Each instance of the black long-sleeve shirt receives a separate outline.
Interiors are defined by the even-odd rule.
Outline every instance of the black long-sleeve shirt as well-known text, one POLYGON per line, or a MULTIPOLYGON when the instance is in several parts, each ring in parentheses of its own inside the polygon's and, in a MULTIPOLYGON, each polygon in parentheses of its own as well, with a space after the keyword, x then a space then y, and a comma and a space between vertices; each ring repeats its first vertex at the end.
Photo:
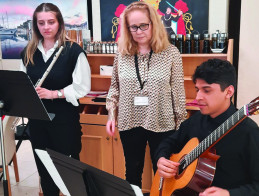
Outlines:
MULTIPOLYGON (((231 196, 259 196, 259 129, 256 123, 249 118, 247 118, 242 122, 229 133, 215 145, 216 149, 216 154, 221 156, 220 157, 216 164, 216 170, 212 186, 215 186, 229 190, 231 196)), ((236 108, 231 104, 228 110, 215 118, 212 118, 207 115, 203 115, 198 111, 191 117, 182 123, 178 131, 177 131, 163 141, 160 145, 155 155, 157 160, 162 157, 169 159, 171 154, 180 152, 185 145, 191 138, 196 137, 201 141, 205 138, 218 127, 236 111, 236 108)))

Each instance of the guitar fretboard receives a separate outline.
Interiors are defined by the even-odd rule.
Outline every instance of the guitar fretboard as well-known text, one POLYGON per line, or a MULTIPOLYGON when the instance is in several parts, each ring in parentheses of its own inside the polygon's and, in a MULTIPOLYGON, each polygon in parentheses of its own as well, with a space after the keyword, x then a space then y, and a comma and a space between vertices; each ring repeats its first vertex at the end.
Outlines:
POLYGON ((234 126, 242 119, 247 115, 246 108, 246 106, 243 107, 237 111, 231 116, 222 124, 216 129, 208 136, 201 142, 200 142, 198 146, 197 146, 188 154, 187 154, 181 162, 182 165, 183 163, 183 168, 181 169, 184 169, 196 159, 204 152, 210 147, 218 140, 230 129, 234 126))

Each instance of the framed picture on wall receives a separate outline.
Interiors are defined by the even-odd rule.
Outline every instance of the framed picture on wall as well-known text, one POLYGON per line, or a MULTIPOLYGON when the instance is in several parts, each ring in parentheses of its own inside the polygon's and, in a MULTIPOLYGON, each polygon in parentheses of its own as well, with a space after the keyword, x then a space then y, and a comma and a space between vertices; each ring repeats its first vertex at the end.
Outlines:
MULTIPOLYGON (((43 0, 26 0, 22 1, 18 0, 0 0, 0 35, 2 55, 3 59, 20 59, 20 53, 27 44, 31 38, 32 32, 32 16, 34 11, 36 7, 42 3, 47 2, 43 0)), ((88 29, 87 4, 87 0, 71 0, 67 1, 59 0, 54 0, 50 2, 55 4, 60 10, 63 16, 65 24, 66 30, 74 29, 72 30, 88 29)))
MULTIPOLYGON (((201 34, 205 31, 208 31, 208 18, 209 4, 209 0, 153 0, 141 0, 154 6, 161 18, 164 23, 164 25, 169 27, 177 34, 183 34, 197 32, 201 34), (181 16, 175 19, 177 15, 179 16, 181 12, 181 16)), ((101 33, 101 41, 117 41, 120 29, 119 18, 126 6, 135 1, 133 0, 99 0, 100 4, 100 11, 101 33)), ((93 15, 95 14, 93 11, 93 15)))

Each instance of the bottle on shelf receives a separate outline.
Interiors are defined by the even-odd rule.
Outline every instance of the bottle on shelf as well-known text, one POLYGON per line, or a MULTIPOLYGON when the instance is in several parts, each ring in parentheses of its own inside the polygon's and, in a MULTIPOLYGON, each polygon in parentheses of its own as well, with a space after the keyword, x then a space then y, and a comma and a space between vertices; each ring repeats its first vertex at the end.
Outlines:
POLYGON ((206 34, 203 34, 203 40, 204 38, 203 43, 203 48, 202 52, 205 53, 210 53, 210 35, 208 33, 204 33, 206 34))
POLYGON ((170 39, 170 43, 174 45, 175 47, 176 45, 176 35, 175 34, 171 34, 170 39))
POLYGON ((89 41, 87 41, 86 48, 86 53, 90 53, 90 48, 91 42, 89 41))
POLYGON ((100 41, 98 43, 98 53, 102 53, 102 45, 100 41))
POLYGON ((197 53, 195 54, 200 53, 200 34, 194 34, 193 39, 193 53, 197 53))
POLYGON ((107 42, 106 45, 106 53, 109 54, 110 54, 110 42, 107 42))
POLYGON ((90 42, 90 49, 89 53, 94 53, 94 42, 90 42))
POLYGON ((212 42, 211 47, 212 49, 216 49, 217 47, 217 35, 218 34, 214 33, 212 35, 212 42))
POLYGON ((97 42, 93 42, 94 53, 97 54, 98 53, 98 49, 97 42))
POLYGON ((118 51, 118 46, 116 41, 114 44, 114 53, 116 54, 118 51))
POLYGON ((185 45, 185 52, 183 53, 190 54, 191 52, 191 34, 186 34, 185 45))
POLYGON ((105 54, 106 52, 106 42, 102 42, 102 53, 105 54))
POLYGON ((183 52, 184 44, 183 35, 182 34, 178 34, 177 37, 177 47, 180 53, 182 54, 183 52))
POLYGON ((220 31, 218 30, 216 30, 217 42, 217 44, 216 48, 219 48, 219 43, 220 35, 220 31))
POLYGON ((226 43, 227 37, 225 36, 227 36, 226 33, 221 33, 220 36, 219 40, 219 44, 218 45, 220 49, 224 49, 226 45, 226 43))
POLYGON ((110 53, 113 54, 114 52, 114 43, 112 42, 110 42, 110 53))

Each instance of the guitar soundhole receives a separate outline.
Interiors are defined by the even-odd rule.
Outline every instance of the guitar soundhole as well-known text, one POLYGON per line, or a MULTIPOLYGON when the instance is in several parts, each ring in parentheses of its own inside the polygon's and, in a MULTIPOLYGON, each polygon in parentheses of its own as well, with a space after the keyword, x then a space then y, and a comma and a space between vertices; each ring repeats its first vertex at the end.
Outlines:
POLYGON ((182 157, 179 162, 180 164, 178 169, 178 173, 175 178, 180 178, 181 176, 181 174, 182 176, 186 168, 186 159, 185 161, 184 157, 182 157))
POLYGON ((179 166, 178 175, 181 175, 185 168, 186 163, 185 162, 187 161, 183 160, 180 164, 179 166))

